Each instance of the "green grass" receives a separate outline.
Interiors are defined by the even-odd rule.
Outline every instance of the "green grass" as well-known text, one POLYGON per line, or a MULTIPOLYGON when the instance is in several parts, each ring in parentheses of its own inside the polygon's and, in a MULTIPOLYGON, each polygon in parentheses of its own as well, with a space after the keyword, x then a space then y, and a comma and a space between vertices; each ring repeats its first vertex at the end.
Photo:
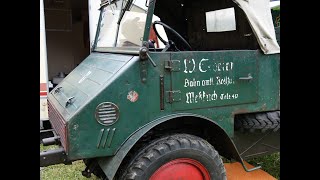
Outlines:
POLYGON ((267 172, 271 175, 279 180, 280 178, 280 153, 275 153, 273 154, 264 156, 255 158, 252 159, 247 161, 249 164, 254 165, 261 165, 263 170, 267 172))
MULTIPOLYGON (((83 176, 82 177, 81 170, 82 172, 85 168, 85 166, 83 162, 81 161, 76 161, 71 164, 73 165, 65 165, 63 164, 55 165, 43 168, 40 172, 41 180, 97 180, 99 179, 95 176, 93 174, 91 178, 87 178, 83 176)), ((40 151, 43 151, 51 149, 54 149, 58 146, 44 146, 40 145, 40 151)))
MULTIPOLYGON (((43 168, 40 172, 42 180, 97 180, 99 179, 95 176, 93 174, 91 178, 86 178, 82 176, 81 171, 83 171, 85 167, 84 163, 81 161, 76 161, 71 165, 62 165, 64 164, 55 165, 43 168)), ((276 153, 269 155, 260 157, 249 160, 247 162, 255 166, 257 165, 261 165, 263 170, 267 172, 274 177, 278 179, 280 179, 280 153, 276 153)), ((42 151, 56 148, 56 146, 49 146, 43 147, 45 146, 40 145, 40 150, 42 151)))
POLYGON ((81 161, 76 161, 71 165, 55 165, 48 167, 46 167, 40 171, 41 176, 41 180, 89 180, 97 180, 98 178, 93 175, 92 176, 91 178, 87 178, 83 176, 82 177, 81 171, 83 171, 85 167, 84 163, 81 161))
POLYGON ((280 6, 273 8, 273 10, 280 10, 280 6))

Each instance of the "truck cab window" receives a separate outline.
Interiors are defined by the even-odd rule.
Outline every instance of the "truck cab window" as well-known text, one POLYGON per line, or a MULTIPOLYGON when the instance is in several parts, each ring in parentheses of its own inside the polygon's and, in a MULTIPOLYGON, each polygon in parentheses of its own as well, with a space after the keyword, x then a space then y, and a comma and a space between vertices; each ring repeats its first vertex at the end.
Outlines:
POLYGON ((126 9, 124 9, 129 1, 127 0, 118 0, 104 7, 103 8, 101 13, 100 29, 100 33, 98 34, 97 45, 98 48, 113 47, 136 47, 141 46, 143 37, 146 20, 146 15, 147 17, 146 10, 148 8, 143 5, 133 3, 126 9), (125 14, 121 15, 121 13, 123 10, 125 14))
MULTIPOLYGON (((247 19, 244 13, 232 0, 222 1, 196 0, 198 1, 184 0, 171 1, 169 0, 162 0, 156 2, 154 14, 160 18, 162 22, 169 26, 181 35, 190 45, 193 51, 231 50, 242 50, 259 49, 259 46, 247 19), (233 16, 234 20, 229 18, 233 16)), ((173 41, 174 43, 180 51, 188 50, 184 42, 174 33, 166 28, 165 27, 165 32, 167 35, 169 40, 173 41)))

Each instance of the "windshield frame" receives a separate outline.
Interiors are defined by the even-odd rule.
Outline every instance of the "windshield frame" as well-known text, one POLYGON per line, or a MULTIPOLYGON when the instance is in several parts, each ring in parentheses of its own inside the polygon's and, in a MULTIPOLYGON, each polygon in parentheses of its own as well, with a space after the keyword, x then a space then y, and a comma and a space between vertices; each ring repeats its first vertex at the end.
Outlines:
MULTIPOLYGON (((133 54, 139 54, 141 47, 146 46, 147 46, 152 22, 152 17, 154 12, 155 2, 157 0, 150 0, 149 3, 147 11, 146 23, 145 24, 143 37, 142 44, 141 42, 140 46, 134 47, 97 47, 97 43, 98 37, 100 33, 102 16, 102 12, 103 8, 104 8, 110 4, 104 4, 99 8, 100 12, 98 24, 94 42, 92 48, 92 52, 105 52, 114 53, 133 54)), ((118 31, 116 36, 118 36, 119 32, 118 31)), ((123 10, 123 9, 125 6, 121 9, 123 10)))

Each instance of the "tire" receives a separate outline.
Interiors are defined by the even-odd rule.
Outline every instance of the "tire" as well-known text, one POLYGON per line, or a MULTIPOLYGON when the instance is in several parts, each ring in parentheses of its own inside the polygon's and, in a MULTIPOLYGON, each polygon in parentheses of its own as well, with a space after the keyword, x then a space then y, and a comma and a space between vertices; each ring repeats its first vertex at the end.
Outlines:
POLYGON ((249 130, 250 132, 254 132, 255 130, 259 130, 262 132, 266 132, 267 130, 271 130, 274 132, 280 130, 280 111, 273 111, 271 112, 265 112, 261 113, 249 114, 238 115, 235 119, 235 129, 244 131, 245 130, 249 130))
POLYGON ((147 180, 168 179, 168 177, 171 179, 203 179, 222 180, 226 180, 226 173, 223 162, 218 153, 208 142, 196 136, 185 134, 174 134, 176 135, 171 135, 160 138, 153 141, 146 146, 140 149, 138 154, 134 156, 125 168, 119 179, 126 180, 147 180), (198 175, 196 178, 187 174, 192 171, 197 171, 198 175), (168 175, 173 172, 174 172, 174 175, 168 175), (198 178, 200 177, 208 177, 206 178, 198 178))

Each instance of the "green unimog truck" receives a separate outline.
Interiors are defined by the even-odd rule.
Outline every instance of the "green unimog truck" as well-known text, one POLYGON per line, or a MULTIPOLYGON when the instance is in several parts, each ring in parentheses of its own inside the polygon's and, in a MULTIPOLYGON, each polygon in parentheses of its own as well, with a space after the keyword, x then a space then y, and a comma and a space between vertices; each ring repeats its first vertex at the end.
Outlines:
POLYGON ((82 174, 88 178, 92 173, 103 179, 227 179, 222 157, 240 162, 246 171, 252 171, 261 167, 249 169, 244 164, 244 159, 279 151, 280 125, 280 48, 276 38, 275 30, 268 0, 254 1, 232 0, 102 0, 100 17, 92 53, 80 64, 57 86, 48 94, 49 118, 57 136, 43 139, 43 145, 59 144, 59 148, 40 153, 40 167, 61 163, 69 164, 77 160, 84 160, 86 167, 82 174))

